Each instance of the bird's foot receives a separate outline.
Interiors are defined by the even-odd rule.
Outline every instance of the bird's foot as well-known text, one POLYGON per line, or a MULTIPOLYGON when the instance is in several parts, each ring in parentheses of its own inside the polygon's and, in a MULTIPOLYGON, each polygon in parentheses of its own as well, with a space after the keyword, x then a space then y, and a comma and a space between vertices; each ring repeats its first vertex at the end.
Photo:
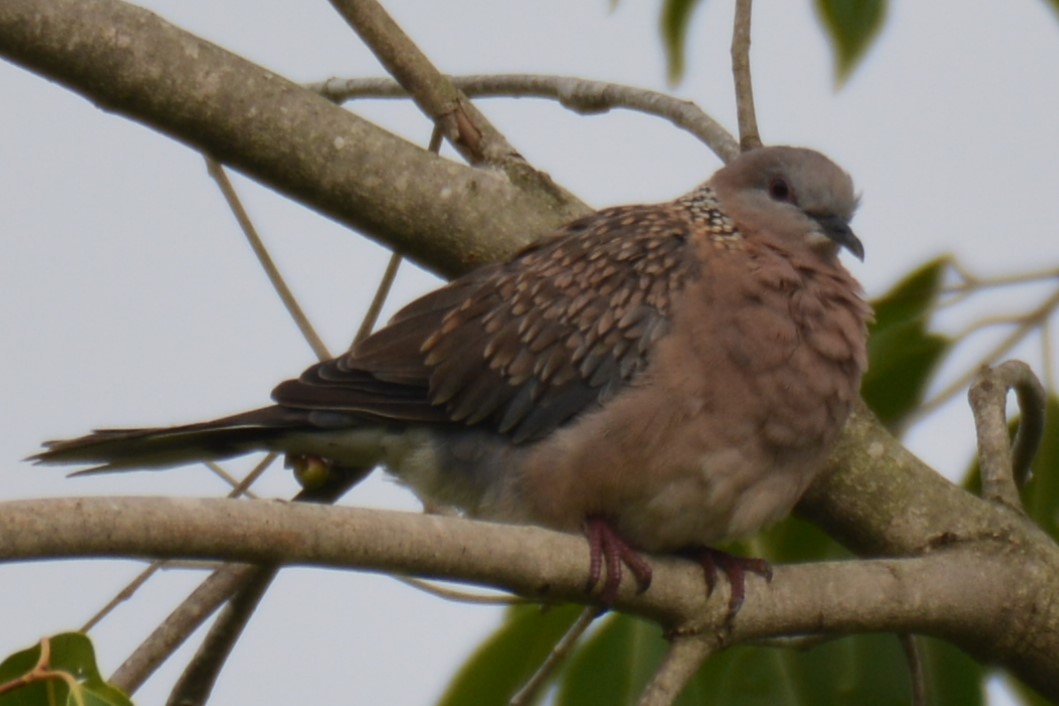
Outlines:
POLYGON ((735 556, 726 552, 708 547, 701 547, 686 552, 703 567, 707 589, 707 595, 711 595, 716 585, 719 572, 725 573, 730 585, 730 596, 726 622, 730 624, 741 607, 745 598, 745 577, 747 572, 757 574, 770 583, 772 576, 772 568, 766 560, 759 558, 751 558, 735 556))
POLYGON ((603 517, 593 516, 585 519, 585 529, 590 549, 590 565, 586 591, 590 592, 599 583, 604 565, 606 569, 606 574, 599 600, 606 606, 611 606, 616 600, 623 573, 623 564, 629 568, 635 578, 641 593, 649 588, 652 578, 652 569, 648 561, 621 538, 603 517))

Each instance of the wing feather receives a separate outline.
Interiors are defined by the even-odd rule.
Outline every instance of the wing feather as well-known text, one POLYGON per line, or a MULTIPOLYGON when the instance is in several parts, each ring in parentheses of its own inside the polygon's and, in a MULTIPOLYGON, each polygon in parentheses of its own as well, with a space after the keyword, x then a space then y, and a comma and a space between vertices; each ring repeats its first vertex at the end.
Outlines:
POLYGON ((362 342, 345 355, 309 368, 299 379, 282 383, 272 395, 279 404, 304 409, 338 412, 382 421, 482 425, 511 437, 517 443, 540 438, 620 390, 646 366, 652 343, 667 331, 672 297, 690 277, 699 275, 695 261, 686 251, 692 227, 684 213, 665 204, 607 209, 575 222, 504 263, 479 269, 408 305, 385 327, 362 342))

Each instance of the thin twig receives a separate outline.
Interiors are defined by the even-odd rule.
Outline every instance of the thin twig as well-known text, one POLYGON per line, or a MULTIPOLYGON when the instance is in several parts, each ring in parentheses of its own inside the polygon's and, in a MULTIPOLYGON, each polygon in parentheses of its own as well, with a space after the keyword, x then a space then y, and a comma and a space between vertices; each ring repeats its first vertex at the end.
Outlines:
POLYGON ((393 252, 388 262, 374 296, 353 340, 353 346, 368 336, 374 328, 386 299, 390 292, 403 257, 399 253, 393 252))
POLYGON ((237 484, 232 488, 227 497, 234 498, 244 495, 248 497, 254 497, 249 493, 249 488, 278 457, 278 453, 274 452, 270 452, 256 464, 246 476, 237 484))
MULTIPOLYGON (((1008 352, 1034 330, 1043 324, 1059 305, 1059 290, 1057 290, 1037 308, 1023 317, 1017 328, 981 359, 978 367, 990 365, 1008 352)), ((971 369, 959 377, 932 398, 921 405, 910 417, 907 423, 910 424, 932 412, 955 396, 978 375, 977 369, 971 369)))
POLYGON ((668 706, 675 701, 703 664, 717 647, 717 641, 702 634, 691 636, 675 637, 662 663, 654 674, 650 683, 640 698, 639 706, 668 706))
MULTIPOLYGON (((244 495, 251 499, 257 499, 257 496, 249 490, 248 484, 244 485, 246 479, 239 480, 233 476, 215 461, 207 460, 202 462, 216 475, 230 485, 235 496, 244 495)), ((232 496, 230 492, 229 496, 232 496)))
POLYGON ((999 287, 1059 279, 1059 268, 1051 268, 1007 275, 1003 275, 992 277, 984 277, 972 274, 954 259, 949 262, 950 268, 962 279, 960 283, 941 288, 940 294, 953 294, 999 287))
POLYGON ((911 685, 911 706, 927 706, 927 694, 923 656, 916 636, 907 633, 898 635, 908 666, 911 685))
MULTIPOLYGON (((726 163, 739 154, 739 145, 729 132, 694 103, 659 92, 614 83, 559 76, 519 74, 481 75, 449 76, 452 83, 467 95, 476 98, 498 97, 555 99, 564 107, 584 115, 605 113, 613 109, 628 109, 669 120, 672 124, 692 134, 726 163)), ((320 93, 332 101, 341 102, 357 98, 407 98, 408 94, 396 81, 384 78, 350 79, 331 78, 326 81, 307 85, 309 89, 320 93)))
POLYGON ((1019 489, 1028 477, 1031 463, 1043 435, 1046 394, 1039 381, 1028 366, 1020 361, 1008 361, 994 368, 982 368, 978 380, 970 389, 969 396, 977 431, 979 460, 983 497, 1021 510, 1019 489), (1015 390, 1020 410, 1020 425, 1014 444, 1010 442, 1005 410, 1007 392, 1015 390))
POLYGON ((1025 319, 1025 314, 1009 314, 983 317, 969 324, 951 336, 951 340, 954 345, 986 329, 995 327, 1016 325, 1022 323, 1025 319))
POLYGON ((741 151, 745 152, 760 147, 762 143, 757 123, 754 103, 749 54, 751 41, 751 28, 752 0, 737 0, 731 49, 732 69, 734 78, 741 151))
POLYGON ((164 561, 155 561, 150 564, 122 589, 81 627, 80 631, 87 633, 104 618, 114 610, 117 606, 131 598, 139 588, 147 582, 163 565, 164 561))
POLYGON ((590 605, 585 607, 576 620, 552 649, 548 655, 535 672, 509 701, 509 706, 526 706, 534 702, 542 689, 546 686, 575 644, 601 613, 599 607, 590 605))
POLYGON ((404 584, 428 594, 451 601, 479 605, 501 605, 505 606, 523 604, 531 602, 521 597, 513 595, 492 595, 480 594, 446 588, 428 581, 407 576, 396 575, 392 577, 404 584))
POLYGON ((229 207, 235 216, 243 232, 271 283, 290 315, 319 360, 326 360, 331 357, 325 345, 314 329, 290 290, 261 240, 224 170, 222 165, 211 157, 205 156, 208 172, 218 185, 229 207))

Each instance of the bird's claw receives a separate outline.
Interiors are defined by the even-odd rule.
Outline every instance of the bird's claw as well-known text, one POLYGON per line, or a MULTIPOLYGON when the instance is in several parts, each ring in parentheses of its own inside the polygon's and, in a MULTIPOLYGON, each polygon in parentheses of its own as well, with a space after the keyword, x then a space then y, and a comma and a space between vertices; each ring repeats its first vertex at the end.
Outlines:
POLYGON ((651 582, 653 573, 649 562, 618 535, 603 517, 588 517, 585 522, 585 529, 590 549, 590 560, 589 575, 586 585, 586 592, 591 592, 601 580, 604 564, 606 568, 606 575, 599 598, 603 605, 609 607, 617 600, 617 596, 623 574, 623 565, 628 567, 637 582, 639 592, 646 591, 651 582))
POLYGON ((724 573, 728 579, 730 586, 729 604, 725 622, 730 624, 740 609, 745 599, 745 577, 748 572, 756 574, 770 582, 772 578, 772 567, 766 560, 759 558, 751 558, 735 556, 723 551, 707 547, 693 550, 694 558, 704 570, 707 595, 711 595, 717 583, 718 572, 724 573))

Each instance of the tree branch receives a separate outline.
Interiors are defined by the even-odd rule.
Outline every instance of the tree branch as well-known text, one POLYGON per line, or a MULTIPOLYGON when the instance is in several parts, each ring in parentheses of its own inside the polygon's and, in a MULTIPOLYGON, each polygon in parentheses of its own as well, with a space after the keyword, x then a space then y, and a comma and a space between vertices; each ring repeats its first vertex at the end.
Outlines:
POLYGON ((222 165, 211 157, 206 156, 207 173, 213 178, 259 263, 289 315, 320 362, 332 357, 325 344, 314 328, 290 289, 260 237, 257 230, 222 165))
POLYGON ((515 181, 494 171, 469 168, 438 157, 355 116, 322 97, 120 0, 11 0, 0 5, 0 55, 63 84, 101 106, 159 130, 388 245, 441 274, 453 275, 505 256, 558 225, 588 210, 562 190, 528 180, 515 181))
POLYGON ((675 636, 663 661, 639 701, 639 706, 667 706, 674 703, 684 689, 705 662, 719 647, 719 642, 713 635, 675 636))
MULTIPOLYGON (((454 86, 470 97, 527 97, 555 99, 564 107, 584 115, 604 113, 616 108, 633 110, 667 119, 674 125, 692 134, 711 149, 725 163, 739 154, 739 145, 727 130, 694 103, 658 92, 614 83, 559 76, 523 74, 473 75, 448 77, 454 86)), ((308 88, 336 102, 342 102, 358 98, 408 98, 408 93, 396 82, 386 78, 332 79, 307 85, 308 88)))
POLYGON ((994 368, 982 368, 978 380, 970 389, 968 394, 975 419, 979 451, 979 461, 983 498, 1004 503, 1016 510, 1022 510, 1019 488, 1029 476, 1030 465, 1043 435, 1046 394, 1039 381, 1026 364, 1019 361, 1008 361, 994 368), (1006 398, 1009 390, 1015 390, 1022 415, 1014 445, 1010 441, 1006 416, 1006 398))
POLYGON ((230 564, 215 571, 194 590, 143 642, 119 667, 110 678, 110 682, 128 694, 134 693, 172 653, 176 651, 196 628, 224 603, 233 592, 259 571, 259 567, 242 564, 230 564))
MULTIPOLYGON (((499 525, 456 518, 297 503, 171 498, 74 498, 0 502, 0 560, 83 557, 159 557, 345 567, 490 585, 545 601, 585 601, 583 587, 587 577, 586 545, 582 538, 533 527, 499 525)), ((747 585, 747 599, 724 644, 741 643, 779 634, 844 634, 867 631, 918 632, 950 639, 983 659, 1004 664, 1051 699, 1059 696, 1059 679, 1052 656, 1059 652, 1059 608, 1054 600, 1054 587, 1059 580, 1059 551, 1026 521, 1010 539, 997 533, 936 548, 927 557, 779 566, 771 584, 752 579, 747 585)), ((707 601, 698 565, 677 559, 653 557, 654 579, 651 589, 641 595, 632 579, 622 583, 616 607, 657 621, 685 636, 721 630, 728 610, 724 589, 707 601)), ((1007 515, 995 511, 990 514, 1001 528, 1007 515)))
POLYGON ((529 706, 537 702, 541 692, 562 665, 577 642, 601 613, 600 609, 593 606, 586 606, 575 621, 552 649, 539 667, 511 698, 507 706, 529 706))
POLYGON ((762 143, 756 119, 750 63, 752 0, 737 0, 731 49, 732 68, 734 78, 741 151, 748 151, 760 147, 762 143))
POLYGON ((480 111, 433 65, 376 0, 330 0, 335 8, 372 50, 386 68, 408 92, 419 107, 442 130, 449 141, 471 164, 492 166, 503 170, 514 183, 522 184, 534 190, 550 193, 558 200, 573 205, 581 202, 552 181, 550 177, 530 166, 480 111))

